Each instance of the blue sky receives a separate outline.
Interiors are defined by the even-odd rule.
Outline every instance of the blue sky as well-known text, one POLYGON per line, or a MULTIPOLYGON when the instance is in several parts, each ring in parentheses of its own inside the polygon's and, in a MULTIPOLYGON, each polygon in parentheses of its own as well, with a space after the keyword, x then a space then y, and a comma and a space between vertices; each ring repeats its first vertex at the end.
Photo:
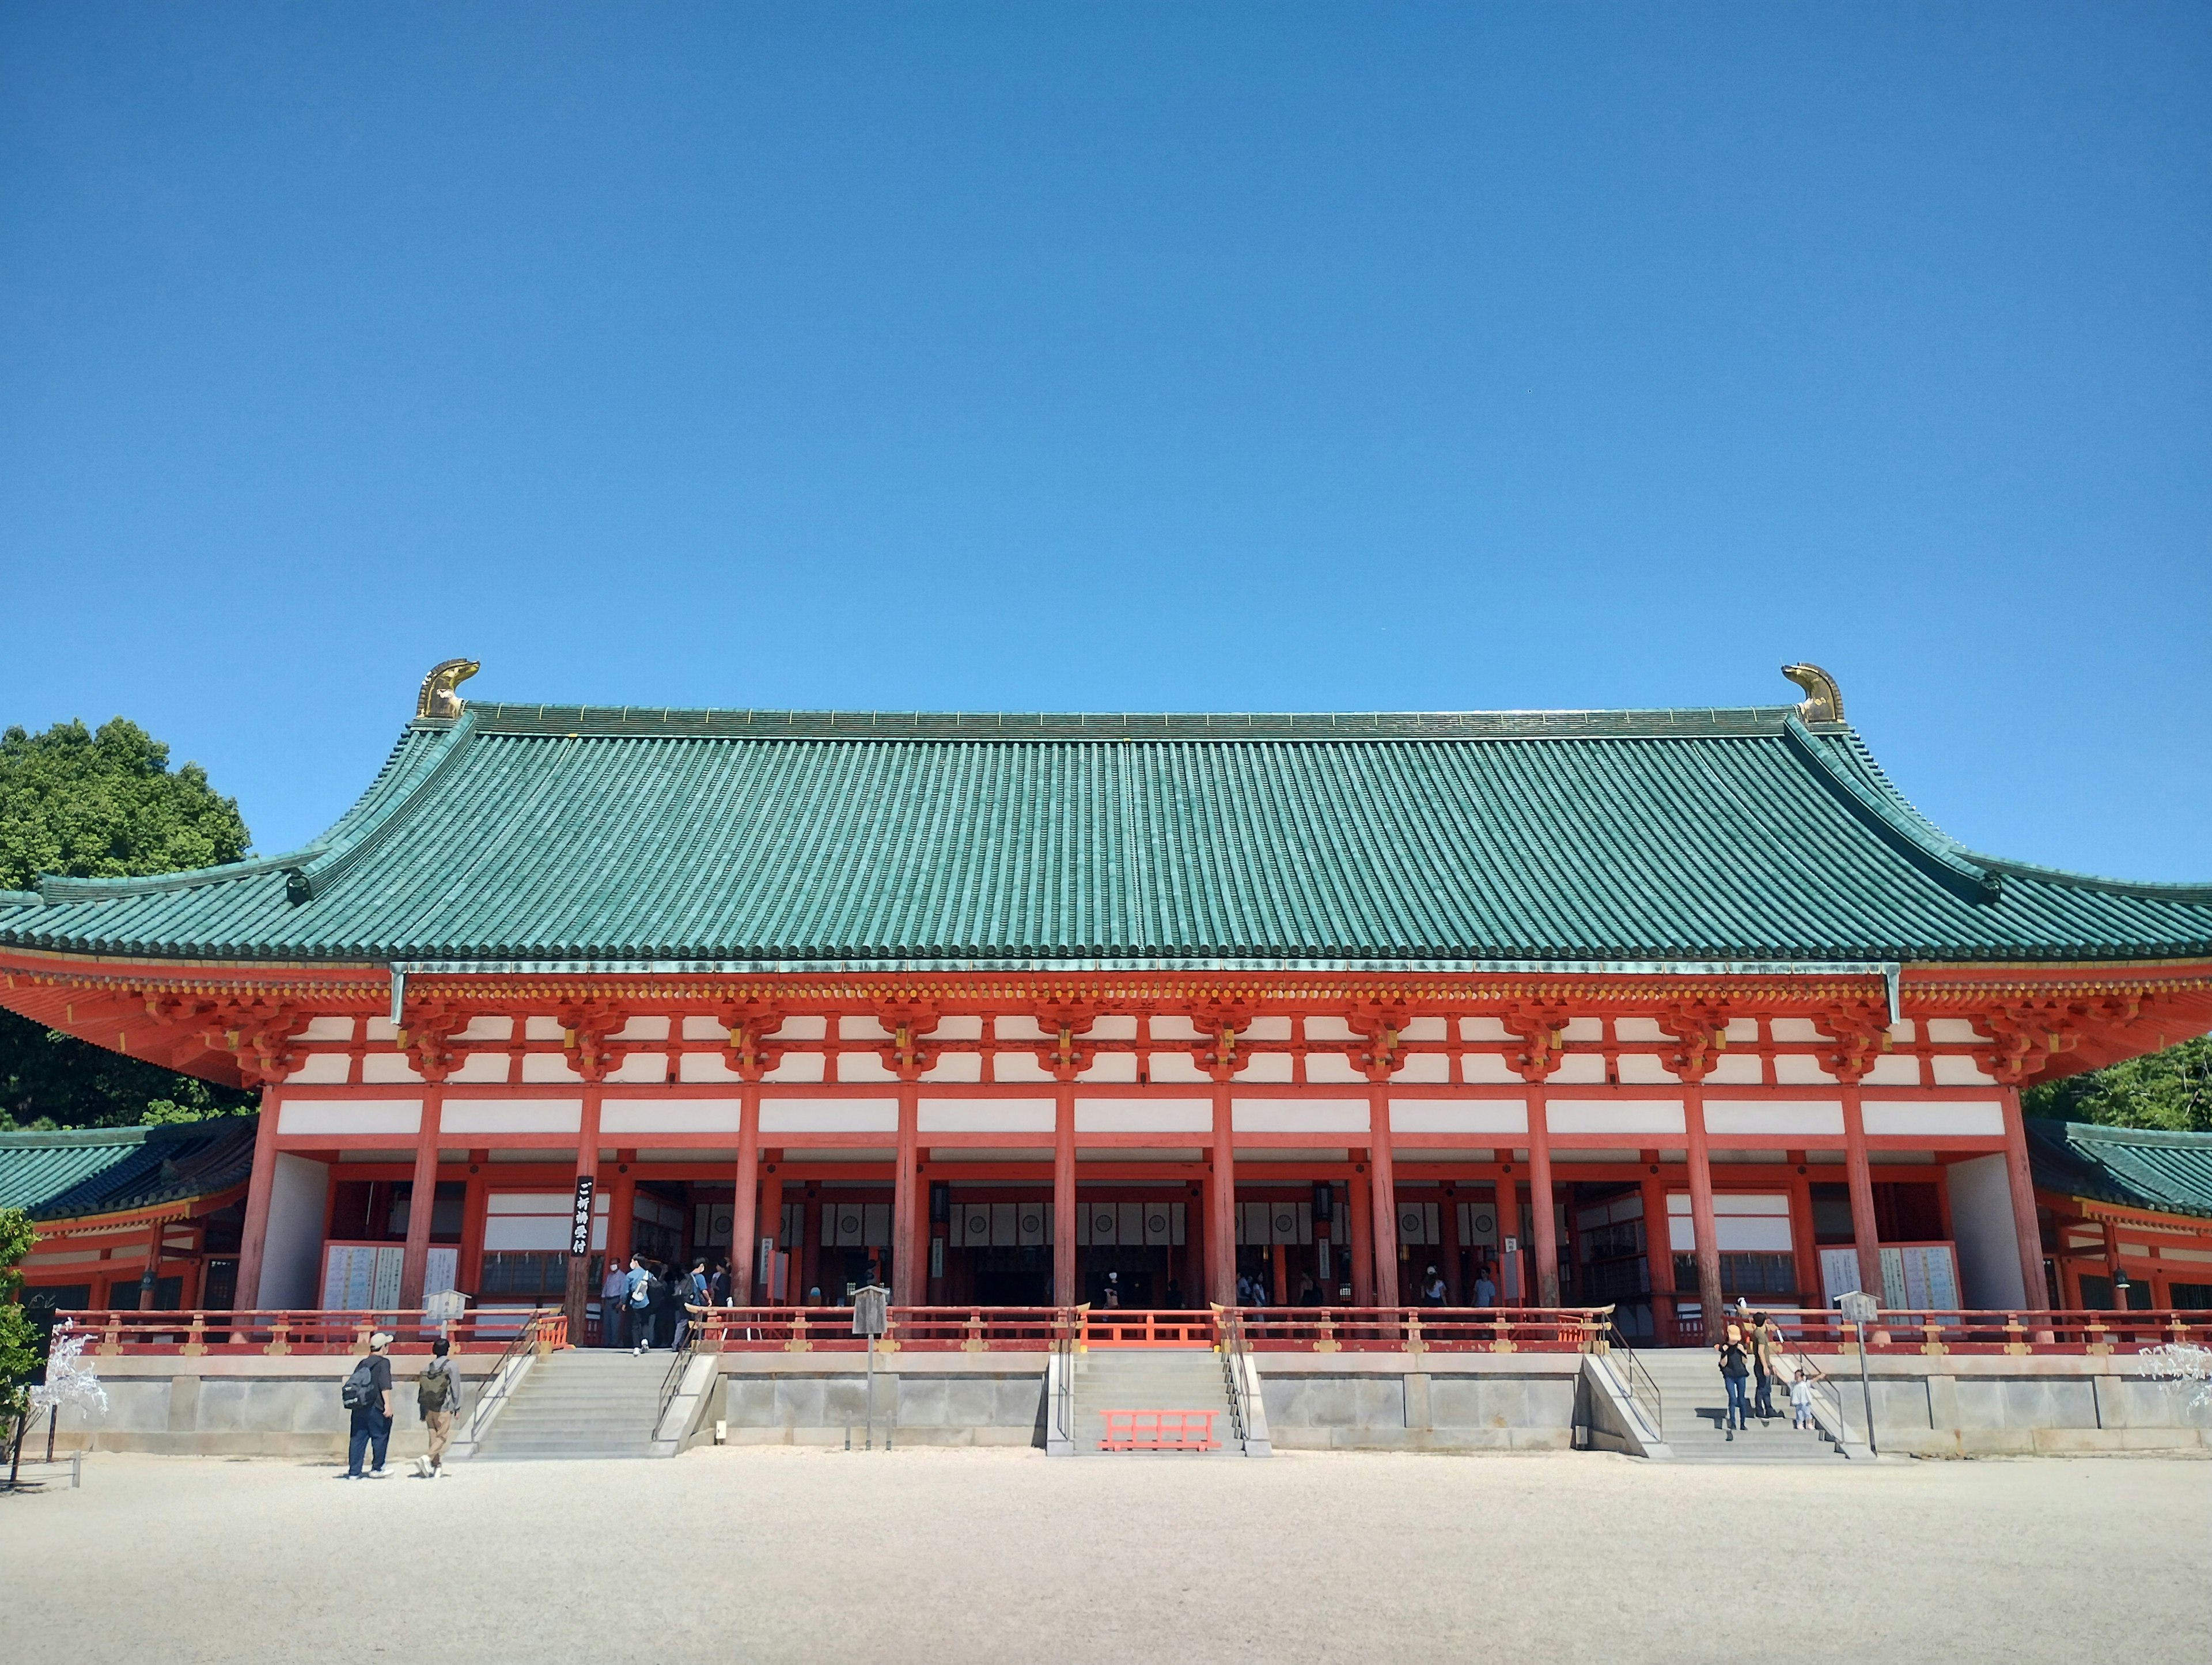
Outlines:
POLYGON ((0 4, 0 566, 11 623, 0 658, 0 723, 132 715, 235 793, 264 852, 312 836, 368 782, 435 659, 479 657, 479 697, 732 707, 1365 709, 1778 703, 1783 659, 1820 662, 1902 788, 1967 843, 2024 859, 2147 878, 2212 876, 2212 8, 2183 7, 598 6, 87 6, 0 4))

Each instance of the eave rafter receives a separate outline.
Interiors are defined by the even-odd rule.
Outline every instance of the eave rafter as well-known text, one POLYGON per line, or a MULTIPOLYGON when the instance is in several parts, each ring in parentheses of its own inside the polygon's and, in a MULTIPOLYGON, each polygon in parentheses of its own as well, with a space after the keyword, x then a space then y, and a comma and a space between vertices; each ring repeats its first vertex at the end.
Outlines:
MULTIPOLYGON (((872 1013, 885 1029, 884 1063, 906 1078, 926 1073, 948 1042, 927 1036, 947 1016, 1030 1014, 1045 1037, 1028 1045, 1056 1079, 1073 1079, 1100 1048, 1085 1032, 1106 1015, 1188 1016, 1200 1037, 1181 1042, 1206 1072, 1227 1079, 1242 1054, 1288 1044, 1240 1035, 1257 1018, 1327 1013, 1343 1017, 1356 1039, 1334 1044, 1366 1073, 1389 1074, 1413 1018, 1496 1018, 1506 1029, 1514 1067, 1536 1083, 1554 1071, 1573 1018, 1650 1017, 1672 1040, 1671 1064, 1685 1079, 1700 1078, 1724 1046, 1729 1018, 1800 1016, 1814 1020, 1837 1073, 1855 1079, 1888 1044, 1892 990, 1879 972, 1756 971, 1282 972, 1132 971, 720 973, 414 972, 405 979, 398 1048, 433 1081, 457 1061, 456 1039, 474 1014, 528 1012, 558 1017, 574 1066, 586 1079, 604 1079, 634 1049, 674 1044, 614 1040, 632 1016, 711 1017, 723 1026, 738 1070, 752 1079, 773 1069, 787 1042, 770 1040, 788 1015, 872 1013)), ((395 980, 385 966, 180 965, 14 954, 0 956, 0 1005, 104 1047, 234 1085, 279 1079, 294 1060, 296 1032, 311 1016, 386 1017, 395 980)), ((1981 1061, 1999 1080, 2019 1085, 2098 1066, 2212 1030, 2212 963, 2130 965, 1903 967, 1893 994, 1905 1018, 1964 1018, 1976 1024, 1981 1061)))

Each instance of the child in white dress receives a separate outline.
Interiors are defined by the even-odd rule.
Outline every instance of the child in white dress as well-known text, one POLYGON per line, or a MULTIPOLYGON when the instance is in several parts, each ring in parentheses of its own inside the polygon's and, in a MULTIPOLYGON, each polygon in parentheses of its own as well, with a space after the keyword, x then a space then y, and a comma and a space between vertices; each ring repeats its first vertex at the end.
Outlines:
POLYGON ((1804 1431, 1814 1427, 1811 1392, 1813 1372, 1810 1369, 1801 1369, 1796 1373, 1790 1388, 1790 1399, 1792 1413, 1792 1428, 1804 1431))

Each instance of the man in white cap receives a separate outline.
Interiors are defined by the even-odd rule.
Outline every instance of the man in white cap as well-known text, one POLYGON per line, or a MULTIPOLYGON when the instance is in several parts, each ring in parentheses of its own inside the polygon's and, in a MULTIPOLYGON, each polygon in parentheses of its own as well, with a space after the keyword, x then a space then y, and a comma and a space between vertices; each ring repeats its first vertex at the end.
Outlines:
POLYGON ((370 1335, 368 1353, 356 1366, 341 1393, 351 1413, 346 1479, 387 1478, 386 1463, 393 1415, 392 1376, 388 1351, 395 1337, 380 1330, 370 1335), (364 1477, 362 1467, 364 1455, 373 1449, 374 1466, 364 1477))

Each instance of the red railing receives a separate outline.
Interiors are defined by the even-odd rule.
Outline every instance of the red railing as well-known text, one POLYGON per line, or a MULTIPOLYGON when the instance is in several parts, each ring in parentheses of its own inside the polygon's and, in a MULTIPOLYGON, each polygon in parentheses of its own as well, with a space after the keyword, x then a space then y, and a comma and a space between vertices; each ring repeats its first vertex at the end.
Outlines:
MULTIPOLYGON (((2183 1342, 2206 1345, 2212 1335, 2212 1312, 2196 1310, 2149 1310, 1902 1309, 1881 1311, 1867 1327, 1867 1351, 1871 1354, 2098 1355, 2183 1342)), ((1798 1348, 1814 1353, 1856 1350, 1855 1327, 1833 1309, 1762 1308, 1798 1348)), ((1686 1346, 1706 1345, 1707 1332, 1700 1318, 1675 1318, 1673 1344, 1686 1346)), ((1743 1322, 1732 1306, 1716 1320, 1716 1325, 1743 1322)))
POLYGON ((568 1346, 566 1317, 563 1314, 492 1309, 449 1321, 427 1321, 420 1311, 289 1310, 225 1311, 76 1311, 57 1315, 89 1335, 88 1352, 96 1356, 325 1356, 365 1353, 371 1336, 380 1331, 394 1335, 393 1354, 426 1354, 441 1336, 457 1353, 500 1353, 526 1328, 534 1329, 538 1350, 548 1352, 568 1346))
POLYGON ((1218 1340, 1214 1311, 1127 1310, 1085 1307, 1076 1310, 1078 1345, 1087 1348, 1213 1347, 1218 1340))
POLYGON ((1100 1448, 1103 1451, 1170 1450, 1211 1451, 1219 1449, 1212 1430, 1216 1412, 1210 1410, 1109 1410, 1102 1412, 1104 1431, 1100 1448))
POLYGON ((1239 1310, 1247 1345, 1254 1352, 1578 1352, 1593 1351, 1604 1334, 1612 1309, 1534 1308, 1463 1309, 1433 1307, 1361 1308, 1269 1307, 1239 1310))
MULTIPOLYGON (((916 1351, 1047 1351, 1072 1316, 1066 1310, 1048 1307, 893 1307, 888 1308, 886 1332, 878 1343, 878 1349, 916 1351)), ((866 1338, 854 1334, 851 1307, 690 1308, 693 1347, 704 1352, 860 1352, 866 1348, 866 1338)))

